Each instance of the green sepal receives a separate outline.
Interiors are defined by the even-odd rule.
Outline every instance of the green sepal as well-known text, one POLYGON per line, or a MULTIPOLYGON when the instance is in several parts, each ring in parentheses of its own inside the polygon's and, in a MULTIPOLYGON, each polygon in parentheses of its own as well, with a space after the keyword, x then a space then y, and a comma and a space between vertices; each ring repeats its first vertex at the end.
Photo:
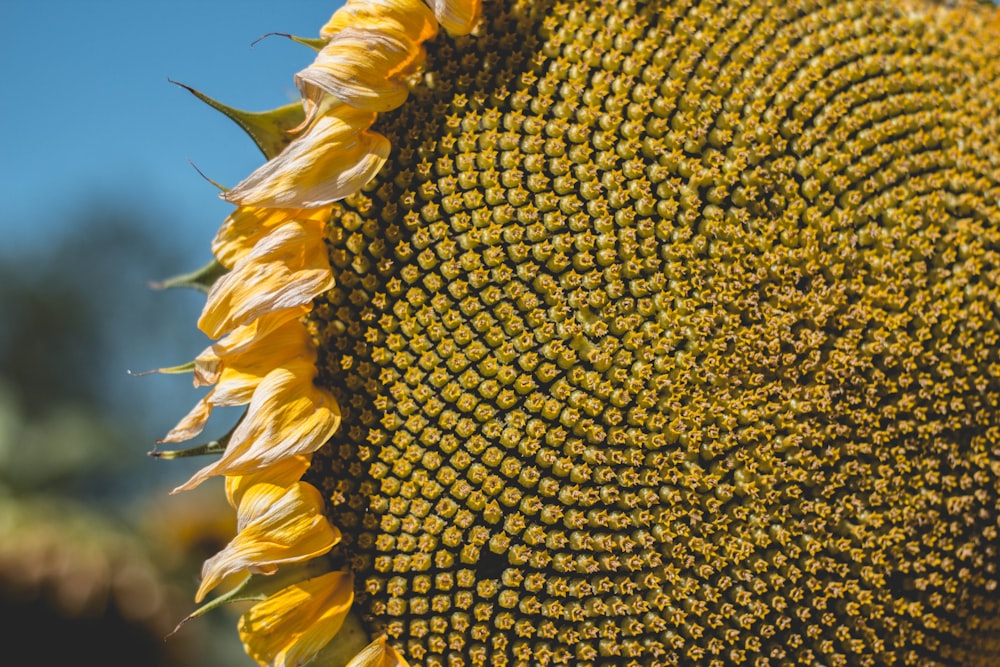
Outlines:
POLYGON ((220 454, 224 452, 236 428, 234 425, 233 429, 218 439, 207 442, 197 446, 185 449, 160 451, 155 448, 148 453, 150 457, 166 460, 171 460, 196 456, 220 454))
POLYGON ((222 104, 190 86, 171 80, 171 82, 187 90, 199 99, 230 118, 248 134, 267 159, 277 156, 294 138, 291 132, 304 121, 305 115, 301 103, 296 102, 267 111, 259 112, 244 111, 222 104))
POLYGON ((230 189, 225 187, 216 181, 208 177, 205 173, 201 171, 193 161, 188 160, 189 163, 201 177, 218 189, 222 193, 226 193, 230 189))
POLYGON ((194 372, 196 365, 196 361, 191 361, 184 364, 171 367, 159 368, 151 370, 138 372, 129 370, 127 372, 130 376, 139 377, 156 373, 157 374, 181 374, 194 372))
POLYGON ((303 38, 291 35, 287 35, 288 38, 300 44, 307 46, 317 52, 321 51, 325 47, 328 42, 327 40, 320 38, 303 38))
POLYGON ((192 272, 171 277, 163 280, 149 283, 151 289, 165 289, 182 287, 195 289, 208 294, 214 282, 227 273, 228 269, 214 259, 202 267, 192 272))
POLYGON ((181 374, 194 372, 197 363, 193 360, 192 361, 176 366, 156 369, 155 373, 164 374, 181 374))
POLYGON ((275 36, 284 37, 302 45, 306 46, 317 52, 321 51, 328 43, 328 40, 321 38, 303 38, 286 33, 274 32, 266 34, 255 40, 254 45, 258 42, 268 37, 275 36))
POLYGON ((330 570, 329 565, 322 559, 315 559, 304 563, 298 563, 280 567, 273 575, 250 574, 233 588, 199 607, 185 618, 181 620, 171 634, 179 629, 182 625, 215 609, 225 605, 242 602, 257 602, 262 601, 286 587, 305 580, 324 574, 330 570))

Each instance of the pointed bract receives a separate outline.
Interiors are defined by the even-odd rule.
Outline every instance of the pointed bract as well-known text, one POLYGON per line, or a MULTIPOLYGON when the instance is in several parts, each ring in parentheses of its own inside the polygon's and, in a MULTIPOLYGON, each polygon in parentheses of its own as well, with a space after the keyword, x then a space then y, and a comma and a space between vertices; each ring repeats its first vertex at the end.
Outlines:
POLYGON ((211 287, 217 279, 226 273, 227 268, 215 258, 205 265, 191 272, 170 277, 161 281, 152 282, 148 285, 154 289, 168 289, 180 287, 190 288, 206 293, 210 291, 211 287))
POLYGON ((260 112, 253 112, 240 110, 217 101, 197 89, 175 81, 171 82, 185 89, 202 101, 231 119, 246 132, 268 160, 277 155, 294 138, 289 132, 304 120, 304 112, 300 104, 294 102, 272 110, 260 112))

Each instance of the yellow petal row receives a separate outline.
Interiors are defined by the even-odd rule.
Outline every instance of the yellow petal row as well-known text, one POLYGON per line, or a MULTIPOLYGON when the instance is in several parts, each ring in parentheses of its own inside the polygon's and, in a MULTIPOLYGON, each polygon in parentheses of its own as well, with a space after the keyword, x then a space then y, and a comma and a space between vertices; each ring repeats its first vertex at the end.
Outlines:
POLYGON ((242 475, 267 468, 293 456, 310 454, 327 442, 340 424, 340 411, 333 396, 314 385, 315 365, 313 361, 297 361, 269 372, 254 392, 245 416, 233 433, 221 458, 196 473, 175 491, 190 490, 210 477, 218 475, 242 475))
POLYGON ((340 539, 340 533, 322 516, 323 498, 316 488, 304 482, 297 482, 286 488, 277 485, 262 483, 254 485, 243 494, 238 509, 238 534, 223 550, 205 562, 202 571, 202 581, 195 598, 197 602, 226 577, 240 572, 273 573, 280 564, 305 561, 327 553, 340 539))
MULTIPOLYGON (((315 299, 334 285, 323 234, 331 204, 359 190, 381 169, 391 151, 388 139, 370 129, 378 113, 399 107, 408 95, 408 79, 423 63, 425 41, 434 38, 440 26, 453 35, 469 33, 481 13, 479 0, 351 0, 321 29, 326 43, 310 66, 295 76, 305 114, 299 135, 240 184, 220 196, 238 207, 223 223, 211 247, 228 272, 213 284, 197 325, 215 341, 194 362, 194 384, 213 388, 163 439, 172 443, 190 439, 202 431, 215 406, 247 405, 247 411, 230 436, 222 456, 193 475, 174 492, 190 489, 212 476, 225 476, 227 494, 238 515, 238 532, 230 543, 204 564, 197 601, 226 578, 239 573, 271 574, 282 564, 309 560, 326 554, 341 536, 324 516, 324 499, 316 488, 299 480, 308 468, 312 453, 330 439, 340 424, 340 408, 331 394, 315 385, 316 350, 303 319, 315 299)), ((332 572, 283 589, 253 607, 241 618, 239 630, 248 654, 261 664, 282 667, 305 664, 336 635, 353 602, 353 577, 347 572, 332 572)), ((350 661, 350 667, 404 666, 406 661, 381 636, 350 661)))
POLYGON ((305 333, 303 328, 294 326, 293 322, 307 313, 308 308, 302 307, 272 312, 245 326, 239 327, 222 339, 205 349, 195 360, 195 386, 199 387, 214 384, 227 369, 243 369, 268 363, 270 369, 276 365, 269 362, 268 350, 273 342, 282 345, 287 345, 286 338, 292 338, 308 347, 308 340, 301 336, 305 333))
POLYGON ((197 436, 204 428, 214 407, 247 405, 259 385, 276 366, 282 367, 294 360, 314 362, 315 356, 308 333, 299 321, 292 318, 304 312, 303 308, 293 308, 270 313, 248 325, 241 327, 228 336, 225 342, 210 347, 195 360, 195 386, 215 385, 196 406, 163 438, 161 442, 182 442, 197 436))
POLYGON ((317 296, 334 286, 323 240, 321 227, 292 220, 277 227, 257 243, 250 252, 235 265, 233 269, 214 284, 208 295, 207 302, 198 323, 199 328, 211 337, 216 338, 242 325, 246 325, 269 313, 308 304, 317 296))

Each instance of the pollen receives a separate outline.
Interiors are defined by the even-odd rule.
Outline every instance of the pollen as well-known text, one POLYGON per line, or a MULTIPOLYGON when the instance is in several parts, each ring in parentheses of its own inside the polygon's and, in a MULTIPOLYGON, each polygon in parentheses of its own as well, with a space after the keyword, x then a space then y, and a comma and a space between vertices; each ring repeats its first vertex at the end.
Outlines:
POLYGON ((931 2, 540 2, 485 3, 480 26, 470 36, 437 36, 402 108, 380 115, 374 126, 393 146, 386 165, 362 190, 335 205, 325 235, 336 286, 316 301, 308 321, 319 348, 319 384, 338 398, 343 424, 304 476, 330 499, 330 521, 344 533, 331 558, 355 574, 356 608, 367 627, 416 665, 478 665, 993 664, 1000 656, 1000 357, 1000 38, 993 9, 931 2))

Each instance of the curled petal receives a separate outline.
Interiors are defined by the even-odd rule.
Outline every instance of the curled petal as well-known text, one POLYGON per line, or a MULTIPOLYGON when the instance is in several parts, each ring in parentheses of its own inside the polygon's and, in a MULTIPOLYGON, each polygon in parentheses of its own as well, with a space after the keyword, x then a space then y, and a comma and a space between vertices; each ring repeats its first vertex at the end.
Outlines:
POLYGON ((195 437, 202 432, 208 420, 215 405, 212 401, 212 395, 210 391, 190 410, 188 414, 177 423, 159 442, 183 442, 195 437))
POLYGON ((322 513, 324 501, 319 491, 307 483, 298 482, 289 487, 263 483, 254 485, 245 491, 238 508, 238 533, 226 547, 203 564, 202 581, 195 599, 200 602, 208 592, 229 575, 244 571, 271 575, 280 564, 305 561, 328 552, 340 539, 340 533, 331 526, 322 513))
POLYGON ((481 0, 427 0, 442 27, 450 34, 457 35, 469 34, 478 22, 481 14, 481 0))
MULTIPOLYGON (((272 369, 289 365, 291 361, 299 360, 315 363, 316 353, 311 337, 305 324, 297 319, 290 319, 284 323, 269 329, 258 329, 258 335, 253 338, 254 345, 248 345, 239 351, 225 355, 220 361, 223 367, 214 390, 215 400, 226 400, 228 405, 240 405, 249 401, 249 394, 272 369)), ((300 312, 299 307, 275 313, 300 312)))
POLYGON ((215 407, 244 405, 248 403, 257 387, 268 373, 275 368, 285 366, 294 361, 315 362, 316 352, 306 326, 295 318, 304 312, 306 308, 295 308, 271 313, 235 331, 223 341, 207 349, 194 361, 195 386, 216 384, 194 407, 160 442, 182 442, 197 436, 203 429, 215 407))
POLYGON ((311 457, 307 455, 291 456, 282 460, 269 467, 243 475, 227 476, 225 481, 226 493, 230 503, 235 508, 239 507, 244 494, 251 487, 260 483, 268 483, 285 487, 290 486, 299 480, 309 466, 311 457))
POLYGON ((280 365, 283 361, 312 349, 312 344, 305 326, 296 320, 310 311, 308 306, 302 306, 269 313, 246 325, 239 327, 222 339, 207 348, 194 360, 194 383, 196 387, 217 383, 224 368, 242 369, 257 367, 270 361, 269 370, 280 365), (275 355, 275 349, 290 348, 291 356, 275 355), (302 352, 295 352, 296 343, 304 343, 302 352))
POLYGON ((329 41, 334 38, 343 30, 350 28, 388 32, 404 36, 415 44, 434 38, 437 31, 437 22, 434 15, 421 0, 348 0, 343 7, 337 10, 320 32, 321 37, 329 41))
POLYGON ((385 636, 381 636, 366 647, 354 658, 345 667, 409 667, 405 659, 392 647, 388 645, 385 636))
POLYGON ((212 339, 272 312, 308 304, 318 295, 333 287, 334 283, 322 237, 322 229, 316 225, 290 221, 271 231, 228 273, 217 281, 210 292, 198 325, 212 339))
POLYGON ((330 208, 294 209, 262 208, 246 206, 240 206, 223 222, 212 243, 212 250, 219 262, 227 268, 231 269, 252 250, 255 245, 275 228, 291 220, 296 220, 304 225, 313 224, 322 226, 329 217, 330 208))
POLYGON ((401 106, 409 94, 405 79, 422 65, 425 55, 423 47, 399 32, 361 30, 354 28, 345 28, 336 34, 318 55, 313 64, 295 75, 295 83, 305 101, 307 117, 311 117, 323 94, 328 94, 350 106, 376 112, 388 111, 401 106))
MULTIPOLYGON (((294 360, 315 363, 316 353, 304 323, 292 319, 257 340, 261 344, 238 355, 230 355, 221 371, 215 375, 213 380, 216 384, 189 413, 160 442, 182 442, 193 438, 202 431, 214 407, 246 405, 250 401, 254 392, 265 376, 275 368, 286 366, 294 360)), ((212 376, 198 372, 196 367, 196 381, 212 376)), ((219 368, 218 361, 212 367, 219 368)))
POLYGON ((191 479, 173 492, 193 488, 209 477, 216 475, 244 475, 273 465, 289 457, 311 454, 324 444, 335 432, 341 421, 339 406, 332 395, 314 385, 315 365, 310 362, 296 361, 285 367, 275 369, 267 375, 254 392, 245 416, 233 433, 221 458, 193 475, 191 479))
POLYGON ((322 207, 356 192, 376 174, 388 158, 390 147, 388 140, 380 134, 364 130, 374 121, 375 113, 335 104, 318 118, 305 134, 295 140, 280 155, 266 163, 233 189, 222 195, 229 202, 256 207, 322 207))
POLYGON ((297 667, 306 663, 335 636, 340 629, 353 603, 353 576, 348 572, 332 572, 325 575, 304 581, 286 588, 255 605, 241 617, 239 625, 240 635, 248 654, 262 666, 285 667, 297 667))

